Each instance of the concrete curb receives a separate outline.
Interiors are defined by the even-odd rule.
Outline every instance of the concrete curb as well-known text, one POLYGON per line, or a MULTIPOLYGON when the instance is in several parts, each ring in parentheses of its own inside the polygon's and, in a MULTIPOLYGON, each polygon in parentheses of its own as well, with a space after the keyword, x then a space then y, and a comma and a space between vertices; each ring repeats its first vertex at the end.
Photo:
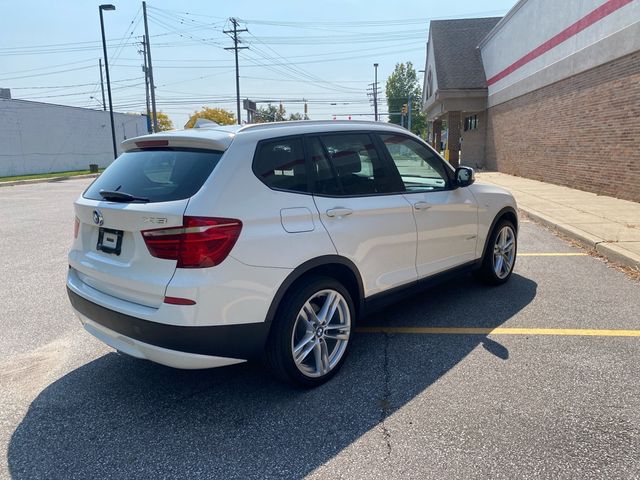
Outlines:
POLYGON ((534 210, 519 205, 518 208, 528 217, 534 221, 556 230, 586 247, 595 251, 609 260, 631 268, 640 269, 640 256, 637 255, 613 243, 609 242, 569 225, 564 224, 554 219, 534 210))
POLYGON ((614 243, 607 243, 603 242, 596 245, 596 251, 610 260, 635 269, 640 269, 640 256, 634 254, 623 248, 622 248, 614 243))
POLYGON ((67 180, 79 179, 90 178, 95 178, 100 174, 83 174, 85 175, 64 176, 44 177, 46 178, 18 180, 7 182, 0 182, 0 187, 4 187, 13 186, 33 184, 40 183, 49 183, 62 181, 67 180))
POLYGON ((518 209, 522 211, 531 219, 548 227, 552 228, 577 241, 587 248, 595 250, 597 244, 603 241, 601 238, 594 236, 570 226, 562 224, 554 219, 534 210, 518 205, 518 209))

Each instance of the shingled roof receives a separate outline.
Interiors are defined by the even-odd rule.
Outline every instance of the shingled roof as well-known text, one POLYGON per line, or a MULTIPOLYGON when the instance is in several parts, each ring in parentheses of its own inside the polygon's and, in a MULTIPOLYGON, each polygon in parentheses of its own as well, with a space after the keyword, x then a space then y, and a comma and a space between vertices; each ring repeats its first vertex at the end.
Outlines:
POLYGON ((502 17, 489 17, 487 18, 457 19, 451 20, 435 20, 430 23, 431 38, 433 42, 433 47, 438 90, 452 89, 478 89, 487 87, 485 75, 478 46, 481 41, 493 28, 502 17))

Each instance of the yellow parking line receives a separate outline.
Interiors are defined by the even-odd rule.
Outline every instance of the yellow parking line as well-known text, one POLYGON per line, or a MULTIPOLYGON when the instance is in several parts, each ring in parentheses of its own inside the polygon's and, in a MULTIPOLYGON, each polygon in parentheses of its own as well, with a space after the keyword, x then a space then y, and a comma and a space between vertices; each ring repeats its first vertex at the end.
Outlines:
POLYGON ((563 253, 546 253, 540 252, 542 253, 518 253, 517 255, 520 257, 532 257, 536 256, 545 257, 550 257, 571 256, 588 256, 588 254, 586 253, 569 252, 563 253))
POLYGON ((574 329, 552 328, 479 328, 453 327, 360 327, 355 330, 359 333, 388 333, 411 334, 435 334, 464 335, 542 335, 569 336, 600 336, 623 337, 640 337, 640 330, 602 329, 574 329))

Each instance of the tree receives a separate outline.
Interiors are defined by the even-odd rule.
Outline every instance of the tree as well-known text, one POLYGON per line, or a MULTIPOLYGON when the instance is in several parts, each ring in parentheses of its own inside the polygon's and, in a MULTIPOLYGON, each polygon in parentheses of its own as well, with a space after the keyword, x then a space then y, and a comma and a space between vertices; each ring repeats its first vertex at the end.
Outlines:
POLYGON ((425 114, 421 111, 422 95, 421 87, 418 81, 416 72, 411 62, 397 63, 393 72, 387 80, 385 90, 389 112, 395 112, 389 115, 389 122, 400 125, 402 118, 400 113, 404 104, 408 104, 411 97, 411 131, 416 134, 423 136, 426 124, 425 114))
POLYGON ((158 131, 162 131, 173 130, 174 128, 173 124, 171 120, 168 115, 160 111, 161 112, 157 112, 158 131))
POLYGON ((281 121, 285 121, 286 119, 285 115, 286 111, 283 107, 277 107, 273 105, 269 104, 265 107, 259 107, 254 115, 254 123, 263 123, 281 121))
POLYGON ((185 129, 189 128, 193 128, 197 119, 201 118, 213 121, 221 125, 231 125, 236 123, 235 115, 231 112, 225 109, 219 108, 203 107, 202 110, 193 113, 184 127, 185 129))
POLYGON ((254 123, 262 123, 282 121, 308 120, 307 116, 297 112, 290 114, 287 118, 286 111, 283 106, 276 106, 269 104, 265 107, 259 107, 254 115, 254 123))

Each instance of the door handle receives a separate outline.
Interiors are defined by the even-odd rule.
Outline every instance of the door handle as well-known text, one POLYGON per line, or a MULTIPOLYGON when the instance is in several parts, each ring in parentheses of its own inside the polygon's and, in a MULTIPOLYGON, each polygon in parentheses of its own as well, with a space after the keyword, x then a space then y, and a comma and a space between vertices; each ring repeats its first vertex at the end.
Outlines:
POLYGON ((432 205, 426 202, 418 202, 414 204, 414 208, 417 210, 426 210, 432 207, 432 205))
POLYGON ((335 208, 329 209, 326 212, 327 216, 332 217, 341 217, 351 215, 354 211, 348 208, 336 207, 335 208))

